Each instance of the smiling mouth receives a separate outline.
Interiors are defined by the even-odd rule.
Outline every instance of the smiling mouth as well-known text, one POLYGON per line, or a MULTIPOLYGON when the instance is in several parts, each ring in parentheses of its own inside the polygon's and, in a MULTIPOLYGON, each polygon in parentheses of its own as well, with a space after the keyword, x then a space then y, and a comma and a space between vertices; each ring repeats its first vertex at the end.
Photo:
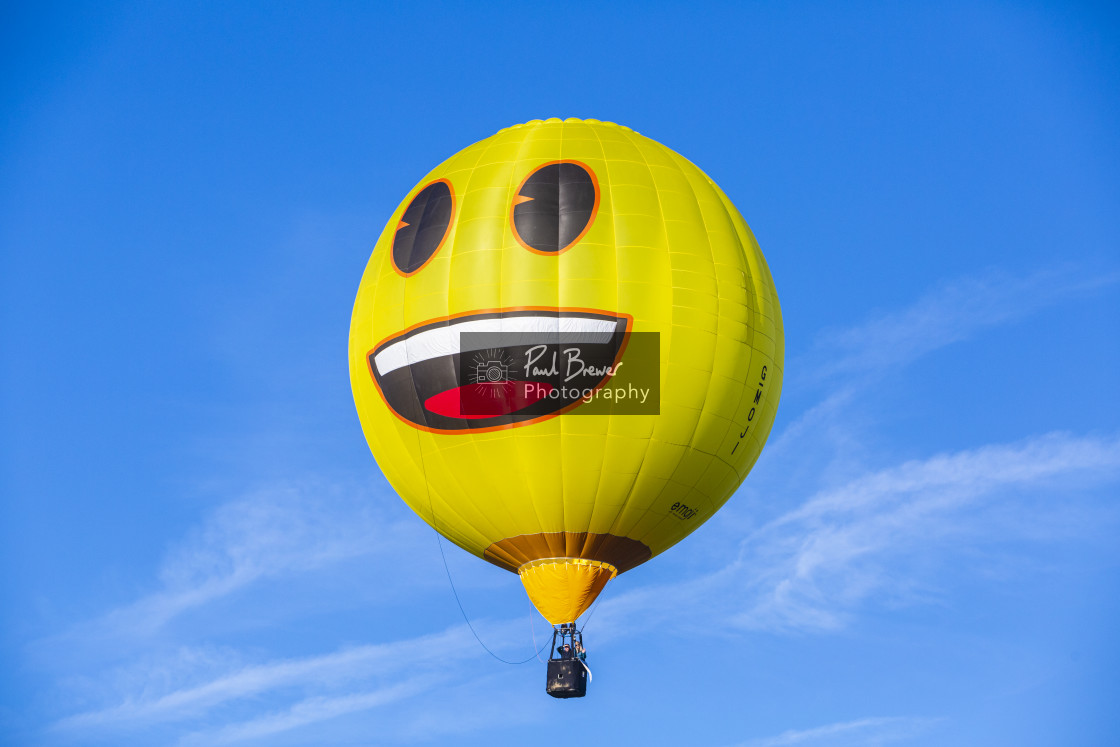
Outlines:
POLYGON ((476 432, 525 425, 558 415, 591 400, 594 392, 609 380, 619 368, 632 323, 631 316, 594 310, 539 307, 479 312, 433 320, 414 327, 379 344, 367 354, 370 373, 384 401, 398 417, 417 428, 442 433, 476 432))

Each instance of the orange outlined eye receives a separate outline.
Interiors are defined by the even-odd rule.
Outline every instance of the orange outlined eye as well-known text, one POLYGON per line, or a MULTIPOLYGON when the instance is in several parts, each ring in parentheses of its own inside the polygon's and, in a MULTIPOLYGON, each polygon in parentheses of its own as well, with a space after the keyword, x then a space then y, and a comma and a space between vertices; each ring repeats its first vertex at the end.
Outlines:
POLYGON ((515 238, 525 248, 540 254, 553 255, 563 252, 580 240, 592 225, 599 203, 599 189, 595 175, 585 164, 574 161, 556 161, 542 165, 526 177, 517 190, 511 210, 511 224, 515 238))
POLYGON ((454 199, 451 183, 444 178, 426 185, 412 200, 402 215, 395 234, 392 247, 392 256, 394 268, 405 277, 415 274, 431 260, 442 246, 448 236, 454 211, 454 199))

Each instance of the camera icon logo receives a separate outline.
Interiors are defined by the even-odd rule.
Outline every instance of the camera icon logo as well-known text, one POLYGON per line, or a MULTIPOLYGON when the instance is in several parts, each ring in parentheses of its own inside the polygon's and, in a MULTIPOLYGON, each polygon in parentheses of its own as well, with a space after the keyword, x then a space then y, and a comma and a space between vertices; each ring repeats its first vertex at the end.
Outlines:
POLYGON ((476 364, 476 382, 497 383, 509 380, 509 376, 508 365, 501 360, 488 360, 476 364))
POLYGON ((513 362, 507 350, 500 348, 480 351, 476 352, 467 369, 464 373, 472 378, 475 385, 484 385, 484 388, 491 389, 493 385, 509 386, 510 382, 510 368, 513 362))

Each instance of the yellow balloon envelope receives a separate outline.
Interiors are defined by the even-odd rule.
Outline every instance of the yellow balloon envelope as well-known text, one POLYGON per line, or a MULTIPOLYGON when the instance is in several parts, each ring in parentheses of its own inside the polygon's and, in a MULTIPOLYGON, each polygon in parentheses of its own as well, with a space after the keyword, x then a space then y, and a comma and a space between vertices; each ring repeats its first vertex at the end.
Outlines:
POLYGON ((349 339, 350 377, 356 406, 369 447, 390 483, 414 511, 457 546, 519 575, 535 607, 553 624, 573 622, 588 608, 609 580, 673 546, 715 513, 743 481, 757 459, 772 426, 781 391, 784 344, 778 297, 763 255, 743 218, 715 183, 683 156, 627 128, 595 120, 553 119, 510 127, 455 154, 424 177, 403 199, 373 249, 355 300, 349 339))

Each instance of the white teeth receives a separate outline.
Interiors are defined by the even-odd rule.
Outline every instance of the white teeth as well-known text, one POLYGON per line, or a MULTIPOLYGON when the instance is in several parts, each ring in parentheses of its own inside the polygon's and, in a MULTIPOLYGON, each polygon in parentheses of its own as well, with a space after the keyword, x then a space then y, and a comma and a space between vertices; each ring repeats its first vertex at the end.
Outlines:
POLYGON ((374 359, 379 375, 384 376, 399 368, 426 360, 459 353, 491 348, 529 344, 563 343, 582 344, 609 342, 617 327, 616 321, 576 316, 534 315, 455 321, 448 326, 429 329, 393 343, 375 355, 374 359), (501 340, 471 337, 461 342, 461 333, 501 333, 501 340))

